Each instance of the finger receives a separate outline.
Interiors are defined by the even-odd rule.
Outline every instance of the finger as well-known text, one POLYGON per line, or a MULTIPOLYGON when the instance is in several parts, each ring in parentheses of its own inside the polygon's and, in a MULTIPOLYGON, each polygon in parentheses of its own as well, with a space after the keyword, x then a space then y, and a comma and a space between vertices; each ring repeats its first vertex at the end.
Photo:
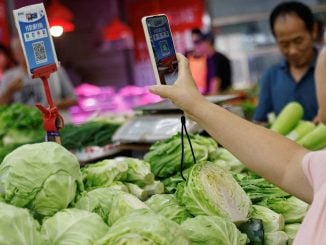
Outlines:
POLYGON ((169 85, 154 85, 149 87, 149 91, 164 98, 167 98, 170 93, 171 95, 171 86, 169 85))
POLYGON ((178 71, 180 75, 184 75, 184 74, 189 72, 189 66, 188 59, 186 57, 179 53, 177 53, 176 56, 177 56, 178 64, 178 71))

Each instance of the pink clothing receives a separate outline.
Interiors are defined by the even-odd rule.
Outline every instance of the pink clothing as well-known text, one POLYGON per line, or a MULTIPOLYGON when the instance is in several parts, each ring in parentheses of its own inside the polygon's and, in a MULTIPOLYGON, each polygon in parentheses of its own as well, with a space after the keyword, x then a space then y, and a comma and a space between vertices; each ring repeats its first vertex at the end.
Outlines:
POLYGON ((311 185, 313 189, 313 201, 306 215, 298 233, 294 241, 293 245, 326 245, 326 150, 322 150, 324 151, 311 152, 306 155, 303 160, 302 164, 303 170, 311 185))

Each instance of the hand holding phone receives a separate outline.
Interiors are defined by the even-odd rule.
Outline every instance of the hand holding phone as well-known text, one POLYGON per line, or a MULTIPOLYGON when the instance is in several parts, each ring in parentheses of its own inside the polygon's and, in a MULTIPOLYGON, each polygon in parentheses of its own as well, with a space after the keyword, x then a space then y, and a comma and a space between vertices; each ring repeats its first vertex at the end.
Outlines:
POLYGON ((178 64, 175 50, 169 23, 166 15, 160 15, 146 16, 142 18, 142 23, 145 34, 146 41, 149 53, 150 58, 154 72, 155 79, 157 84, 166 84, 171 85, 177 80, 178 70, 178 64))

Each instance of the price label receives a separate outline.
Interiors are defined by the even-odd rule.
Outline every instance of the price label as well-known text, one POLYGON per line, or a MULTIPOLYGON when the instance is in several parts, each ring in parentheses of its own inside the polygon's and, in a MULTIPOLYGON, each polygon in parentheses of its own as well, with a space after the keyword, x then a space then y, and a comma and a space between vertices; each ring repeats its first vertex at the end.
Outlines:
POLYGON ((19 9, 13 10, 16 26, 18 30, 19 35, 22 46, 27 63, 28 71, 31 76, 36 69, 53 64, 58 65, 57 57, 55 51, 52 38, 49 31, 49 26, 47 18, 45 9, 43 3, 23 7, 19 9))

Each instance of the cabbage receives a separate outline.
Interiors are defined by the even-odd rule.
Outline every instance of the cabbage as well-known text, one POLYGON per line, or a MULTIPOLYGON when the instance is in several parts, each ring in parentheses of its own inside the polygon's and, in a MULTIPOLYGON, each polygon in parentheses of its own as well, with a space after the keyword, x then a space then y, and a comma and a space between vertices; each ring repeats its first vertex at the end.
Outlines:
POLYGON ((184 206, 179 205, 175 196, 171 194, 158 194, 154 195, 149 199, 145 202, 155 213, 162 215, 169 219, 174 221, 177 223, 181 223, 188 218, 191 217, 190 213, 186 210, 184 206))
POLYGON ((187 182, 178 184, 178 189, 176 194, 179 202, 186 206, 187 210, 194 216, 198 215, 219 216, 227 218, 234 222, 247 220, 248 214, 251 207, 251 202, 249 198, 230 173, 227 172, 213 163, 207 162, 195 164, 189 172, 187 182))
POLYGON ((274 232, 268 232, 264 234, 264 244, 267 245, 287 245, 288 238, 287 234, 283 231, 276 231, 274 232))
POLYGON ((66 209, 57 213, 53 216, 45 220, 42 226, 41 231, 43 237, 47 244, 55 245, 68 244, 79 244, 88 245, 94 244, 95 241, 100 238, 108 231, 108 227, 98 215, 84 210, 76 209, 66 209))
MULTIPOLYGON (((181 154, 181 134, 179 133, 163 141, 158 141, 150 147, 150 150, 144 156, 144 160, 150 163, 152 171, 156 177, 161 178, 166 178, 171 176, 178 172, 180 168, 181 154)), ((190 137, 197 162, 203 161, 208 159, 209 154, 217 148, 217 144, 214 140, 210 138, 197 135, 190 135, 190 137)), ((187 140, 185 137, 184 142, 185 142, 184 149, 184 167, 185 169, 192 166, 194 163, 192 154, 187 140)))
POLYGON ((300 223, 303 219, 308 209, 309 205, 301 200, 293 196, 292 196, 288 198, 272 198, 263 200, 260 204, 260 205, 268 207, 278 213, 282 214, 286 223, 300 223))
POLYGON ((3 245, 24 244, 27 245, 33 244, 34 245, 44 244, 41 237, 40 230, 40 226, 37 221, 33 219, 33 218, 27 209, 20 208, 7 204, 0 202, 0 244, 3 245))
POLYGON ((116 161, 123 161, 127 163, 128 164, 128 168, 126 181, 129 182, 133 183, 141 187, 148 184, 152 184, 154 181, 154 176, 150 169, 150 164, 144 161, 137 159, 133 158, 119 157, 114 159, 116 161))
POLYGON ((3 162, 0 166, 0 193, 7 202, 19 207, 27 207, 36 213, 36 215, 47 216, 52 215, 58 211, 67 207, 74 199, 79 192, 83 190, 83 186, 79 163, 75 156, 59 144, 52 142, 44 142, 42 143, 30 144, 22 146, 18 148, 6 156, 3 162))
POLYGON ((214 245, 219 244, 238 245, 247 244, 247 236, 241 233, 233 223, 229 221, 218 216, 204 216, 200 215, 193 218, 189 218, 181 224, 181 226, 188 236, 191 241, 191 244, 196 245, 214 245))
POLYGON ((180 226, 176 223, 160 215, 155 215, 152 211, 145 209, 138 209, 140 210, 135 210, 118 220, 101 239, 96 242, 95 245, 165 245, 174 244, 183 245, 188 245, 190 243, 185 233, 180 226))
POLYGON ((126 215, 132 211, 136 209, 149 209, 149 208, 145 203, 141 201, 136 197, 131 194, 123 192, 119 192, 119 194, 113 198, 111 209, 108 218, 108 224, 110 225, 114 224, 117 220, 126 215))
POLYGON ((299 223, 295 223, 293 224, 289 224, 285 225, 284 231, 286 232, 289 238, 288 243, 290 245, 292 244, 300 227, 301 224, 299 223))
POLYGON ((258 205, 252 205, 253 209, 251 215, 254 218, 260 219, 263 221, 264 231, 267 232, 271 232, 276 231, 283 230, 284 226, 284 220, 283 216, 266 207, 258 205))
POLYGON ((80 209, 86 210, 92 212, 94 212, 101 216, 104 221, 107 222, 109 214, 111 210, 113 201, 116 197, 121 191, 110 188, 104 188, 106 187, 102 188, 98 188, 90 191, 84 194, 78 201, 75 205, 74 207, 80 209))
POLYGON ((101 161, 94 164, 90 164, 82 168, 83 178, 84 183, 86 188, 111 186, 115 181, 125 181, 127 177, 128 163, 123 161, 115 161, 111 159, 107 159, 102 161, 101 161))
POLYGON ((226 170, 233 172, 238 173, 242 172, 245 168, 245 165, 243 164, 233 155, 227 149, 223 148, 217 148, 214 153, 215 154, 211 153, 209 157, 209 161, 213 162, 226 170))

